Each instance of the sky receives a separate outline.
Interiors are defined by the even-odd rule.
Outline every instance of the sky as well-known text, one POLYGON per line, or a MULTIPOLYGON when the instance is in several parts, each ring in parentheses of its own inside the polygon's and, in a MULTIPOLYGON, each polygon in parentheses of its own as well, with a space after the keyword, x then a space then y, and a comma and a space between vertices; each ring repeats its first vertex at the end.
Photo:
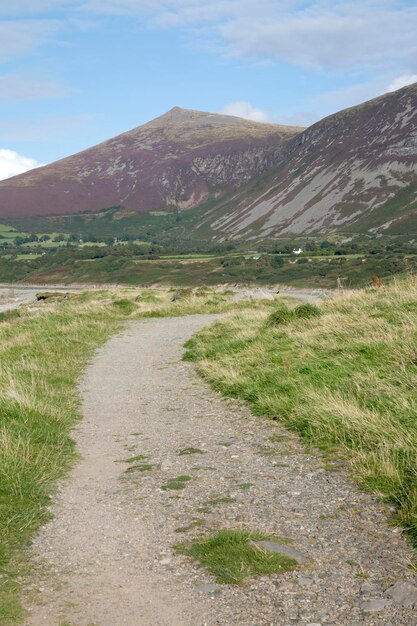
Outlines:
POLYGON ((77 152, 148 121, 175 106, 236 115, 258 121, 306 126, 331 113, 417 81, 417 0, 54 0, 0 0, 0 180, 77 152))

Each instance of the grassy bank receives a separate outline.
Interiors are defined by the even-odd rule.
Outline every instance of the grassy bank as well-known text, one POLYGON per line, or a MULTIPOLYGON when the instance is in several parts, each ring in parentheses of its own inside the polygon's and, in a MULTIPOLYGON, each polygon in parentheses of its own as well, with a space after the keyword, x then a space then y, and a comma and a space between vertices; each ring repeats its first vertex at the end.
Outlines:
POLYGON ((321 447, 329 453, 344 456, 362 486, 382 496, 397 507, 399 520, 417 542, 417 395, 417 279, 410 279, 384 288, 345 296, 322 304, 319 309, 307 305, 292 311, 279 305, 272 314, 267 311, 249 311, 236 315, 201 332, 189 342, 186 358, 197 361, 199 370, 214 387, 229 396, 242 398, 249 402, 256 413, 279 420, 298 433, 310 444, 321 447))
POLYGON ((67 472, 76 458, 76 450, 70 435, 72 427, 80 417, 77 382, 87 362, 98 346, 119 329, 125 320, 148 316, 181 315, 202 312, 220 312, 248 306, 232 302, 231 293, 221 293, 204 290, 181 292, 179 301, 171 302, 172 291, 159 291, 120 290, 116 292, 87 292, 77 295, 50 297, 42 303, 2 314, 0 318, 0 554, 0 621, 2 625, 20 623, 22 612, 18 599, 18 577, 24 573, 27 566, 25 549, 34 533, 48 518, 48 505, 59 478, 67 472))

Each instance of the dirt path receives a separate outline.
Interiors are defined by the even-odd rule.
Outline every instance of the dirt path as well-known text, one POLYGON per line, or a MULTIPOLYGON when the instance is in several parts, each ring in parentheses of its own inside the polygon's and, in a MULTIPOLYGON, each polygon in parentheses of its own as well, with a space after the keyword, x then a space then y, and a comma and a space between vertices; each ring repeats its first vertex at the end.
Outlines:
POLYGON ((398 530, 385 524, 385 510, 368 495, 359 493, 341 471, 327 472, 318 454, 306 454, 292 435, 261 418, 254 418, 241 404, 224 400, 198 378, 191 365, 180 361, 184 341, 213 317, 200 315, 185 318, 151 319, 130 323, 121 336, 114 337, 97 355, 88 370, 83 385, 85 419, 75 435, 83 457, 60 492, 52 511, 55 517, 34 543, 36 573, 28 591, 29 626, 109 626, 290 625, 416 625, 416 612, 412 609, 413 589, 404 586, 389 587, 398 580, 416 584, 405 563, 411 559, 411 551, 398 530), (252 529, 290 538, 308 560, 295 572, 253 580, 243 587, 221 586, 186 558, 174 555, 172 545, 223 527, 252 529), (160 489, 168 480, 184 473, 194 477, 181 492, 160 489), (144 454, 153 468, 143 472, 125 459, 144 454), (188 447, 200 448, 205 454, 178 454, 188 447))

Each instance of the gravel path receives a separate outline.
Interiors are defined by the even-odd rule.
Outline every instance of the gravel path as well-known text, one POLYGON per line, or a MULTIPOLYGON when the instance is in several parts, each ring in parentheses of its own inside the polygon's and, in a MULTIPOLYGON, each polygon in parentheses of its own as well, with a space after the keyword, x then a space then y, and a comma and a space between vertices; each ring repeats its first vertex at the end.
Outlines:
POLYGON ((20 307, 20 305, 30 303, 36 301, 36 294, 41 291, 57 291, 66 293, 68 292, 77 291, 77 288, 61 286, 56 288, 24 286, 19 286, 0 284, 0 312, 6 311, 20 307))
POLYGON ((306 453, 295 437, 268 420, 253 417, 242 404, 223 399, 200 381, 191 364, 181 362, 182 346, 187 338, 214 317, 201 315, 182 318, 149 319, 133 322, 101 349, 86 373, 83 388, 85 418, 75 434, 83 458, 64 485, 52 508, 54 517, 34 543, 34 574, 27 590, 28 626, 180 626, 341 625, 417 625, 413 602, 417 602, 415 576, 406 566, 413 554, 397 528, 386 525, 386 509, 355 488, 341 470, 327 472, 318 453, 306 453), (240 587, 216 585, 215 580, 184 556, 176 556, 171 547, 184 539, 198 537, 220 528, 245 528, 289 538, 307 559, 295 572, 255 579, 240 587), (184 473, 194 477, 181 492, 160 489, 168 480, 184 473), (125 459, 142 454, 153 468, 143 472, 125 459), (199 448, 204 454, 178 454, 188 447, 199 448))

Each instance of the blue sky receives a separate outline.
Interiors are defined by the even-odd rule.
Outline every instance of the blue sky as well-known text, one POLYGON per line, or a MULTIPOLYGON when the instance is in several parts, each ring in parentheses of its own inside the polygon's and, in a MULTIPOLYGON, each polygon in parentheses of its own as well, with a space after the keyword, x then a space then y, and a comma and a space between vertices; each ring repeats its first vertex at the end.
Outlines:
POLYGON ((235 114, 261 121, 307 125, 330 113, 417 80, 417 0, 332 0, 214 0, 210 2, 195 0, 0 0, 0 179, 71 154, 145 122, 175 106, 235 114))

